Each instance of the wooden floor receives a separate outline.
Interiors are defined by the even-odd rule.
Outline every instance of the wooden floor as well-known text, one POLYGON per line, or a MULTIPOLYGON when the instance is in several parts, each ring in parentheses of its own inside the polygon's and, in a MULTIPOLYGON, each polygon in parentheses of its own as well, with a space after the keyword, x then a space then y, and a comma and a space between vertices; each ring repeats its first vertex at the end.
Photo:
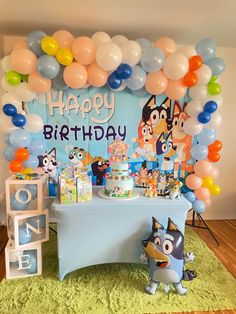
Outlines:
MULTIPOLYGON (((220 245, 218 246, 207 230, 193 228, 200 237, 208 246, 221 261, 228 270, 236 279, 236 220, 227 220, 221 221, 207 221, 208 225, 217 238, 220 245)), ((6 229, 0 226, 0 281, 4 278, 5 274, 4 253, 3 249, 6 243, 7 239, 6 229)), ((212 313, 227 314, 231 314, 236 313, 236 309, 230 311, 202 312, 191 312, 194 314, 212 313)))

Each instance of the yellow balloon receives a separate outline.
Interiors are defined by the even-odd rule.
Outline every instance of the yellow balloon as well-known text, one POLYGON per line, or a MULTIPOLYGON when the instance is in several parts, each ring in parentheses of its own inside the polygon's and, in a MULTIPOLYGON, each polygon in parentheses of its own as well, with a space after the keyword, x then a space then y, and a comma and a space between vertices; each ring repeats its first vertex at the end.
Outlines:
POLYGON ((211 194, 215 196, 222 194, 221 193, 221 189, 218 185, 214 184, 210 189, 211 194))
POLYGON ((70 50, 65 48, 64 48, 57 50, 56 58, 59 63, 66 66, 71 64, 73 60, 73 56, 70 50))
POLYGON ((33 173, 33 169, 31 168, 25 168, 22 173, 23 174, 24 174, 26 179, 30 179, 31 177, 30 178, 29 174, 33 173))
POLYGON ((212 178, 208 176, 207 176, 203 178, 202 181, 202 186, 207 188, 209 189, 213 186, 214 182, 212 178))
POLYGON ((46 36, 42 39, 41 43, 41 47, 44 52, 49 55, 56 55, 58 48, 58 44, 55 38, 54 38, 50 36, 46 36))

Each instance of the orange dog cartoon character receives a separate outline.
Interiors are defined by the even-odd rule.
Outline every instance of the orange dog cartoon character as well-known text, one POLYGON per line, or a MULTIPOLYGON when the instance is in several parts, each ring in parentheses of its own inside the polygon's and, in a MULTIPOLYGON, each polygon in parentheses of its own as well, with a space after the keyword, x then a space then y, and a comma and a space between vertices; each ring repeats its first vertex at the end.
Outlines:
POLYGON ((178 178, 179 174, 179 169, 180 171, 180 177, 184 178, 185 174, 186 166, 186 162, 191 158, 191 154, 190 152, 192 144, 192 136, 185 134, 183 127, 185 122, 189 117, 185 111, 186 107, 187 104, 185 103, 182 110, 180 105, 176 100, 174 104, 174 105, 172 125, 172 139, 175 146, 177 146, 177 151, 178 155, 175 160, 174 163, 174 178, 178 178))

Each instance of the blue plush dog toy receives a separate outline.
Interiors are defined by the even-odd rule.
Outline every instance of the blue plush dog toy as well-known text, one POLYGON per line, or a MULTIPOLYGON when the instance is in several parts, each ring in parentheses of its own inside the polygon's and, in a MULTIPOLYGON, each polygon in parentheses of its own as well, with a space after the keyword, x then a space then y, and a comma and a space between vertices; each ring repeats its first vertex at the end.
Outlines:
POLYGON ((161 281, 164 285, 164 290, 167 294, 169 290, 169 285, 173 284, 177 293, 178 294, 183 295, 187 293, 187 289, 183 287, 182 280, 193 280, 196 276, 194 272, 190 270, 184 270, 183 268, 185 263, 194 260, 194 256, 193 253, 188 253, 184 256, 184 237, 182 233, 170 218, 168 218, 168 225, 166 230, 153 216, 152 219, 152 232, 147 240, 143 240, 142 243, 144 248, 145 254, 140 257, 148 262, 150 274, 150 283, 145 288, 145 292, 154 295, 161 281))

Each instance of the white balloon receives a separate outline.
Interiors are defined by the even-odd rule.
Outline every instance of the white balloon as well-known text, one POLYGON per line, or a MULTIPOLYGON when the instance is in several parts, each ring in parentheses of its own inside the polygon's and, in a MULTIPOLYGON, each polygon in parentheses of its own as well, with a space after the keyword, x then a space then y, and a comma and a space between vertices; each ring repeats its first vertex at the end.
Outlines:
POLYGON ((114 70, 121 64, 122 60, 122 55, 121 50, 117 45, 110 41, 102 44, 98 47, 96 54, 96 60, 99 66, 106 71, 112 71, 114 70))
POLYGON ((185 133, 189 135, 194 136, 198 134, 202 131, 203 127, 203 125, 195 120, 194 118, 190 118, 186 120, 185 121, 183 127, 185 133))
POLYGON ((208 95, 208 97, 207 97, 202 101, 205 103, 209 101, 211 101, 211 100, 216 102, 218 106, 218 110, 223 104, 223 97, 220 95, 208 95))
POLYGON ((197 53, 194 47, 184 46, 185 47, 181 47, 178 51, 180 53, 184 55, 189 59, 194 56, 198 54, 197 53))
POLYGON ((131 65, 129 66, 133 66, 137 64, 140 60, 142 55, 142 51, 141 46, 135 41, 129 40, 125 42, 120 46, 120 47, 122 54, 122 63, 125 63, 131 65))
POLYGON ((4 57, 1 61, 1 65, 4 72, 8 72, 12 70, 12 68, 10 60, 10 56, 8 55, 4 57))
POLYGON ((119 46, 128 41, 128 40, 125 36, 121 35, 117 35, 111 38, 112 42, 119 46))
POLYGON ((27 131, 34 133, 39 132, 43 129, 44 124, 42 119, 39 115, 35 114, 28 114, 26 117, 26 123, 24 127, 27 131))
POLYGON ((209 66, 208 66, 204 64, 202 64, 202 66, 197 70, 195 71, 196 75, 197 73, 198 81, 196 85, 204 85, 208 84, 208 83, 210 80, 212 76, 212 72, 209 66))
POLYGON ((207 86, 203 85, 196 85, 198 86, 191 87, 189 90, 189 96, 194 100, 202 100, 207 97, 208 92, 207 90, 207 86))
POLYGON ((14 92, 16 87, 17 86, 14 86, 8 83, 5 77, 5 74, 2 79, 1 84, 3 88, 5 91, 14 92))
POLYGON ((4 133, 9 133, 16 129, 18 128, 14 126, 12 122, 12 117, 6 116, 5 114, 1 114, 0 117, 0 131, 4 133))
POLYGON ((212 129, 216 129, 221 125, 222 121, 222 117, 220 113, 218 112, 216 112, 212 114, 211 117, 210 122, 205 125, 206 128, 212 129))
POLYGON ((93 41, 96 47, 98 47, 102 44, 106 42, 110 42, 111 40, 111 38, 107 33, 103 32, 97 32, 93 34, 91 38, 93 41))
POLYGON ((189 62, 185 55, 178 53, 173 53, 175 54, 170 54, 165 61, 163 68, 163 71, 167 78, 171 79, 172 80, 178 80, 184 77, 184 75, 188 72, 189 66, 189 62))
POLYGON ((22 102, 17 99, 15 95, 9 92, 4 94, 3 94, 1 98, 1 102, 2 106, 7 103, 10 104, 14 105, 17 109, 18 114, 19 113, 23 113, 24 112, 22 106, 22 102))
POLYGON ((22 82, 22 83, 17 86, 16 86, 15 90, 15 94, 17 98, 18 99, 24 102, 28 102, 32 101, 32 100, 37 98, 36 94, 33 92, 31 90, 28 83, 26 82, 22 82))
POLYGON ((195 100, 191 101, 187 104, 186 109, 186 113, 190 116, 196 118, 197 118, 198 114, 203 111, 203 103, 199 100, 195 100))

